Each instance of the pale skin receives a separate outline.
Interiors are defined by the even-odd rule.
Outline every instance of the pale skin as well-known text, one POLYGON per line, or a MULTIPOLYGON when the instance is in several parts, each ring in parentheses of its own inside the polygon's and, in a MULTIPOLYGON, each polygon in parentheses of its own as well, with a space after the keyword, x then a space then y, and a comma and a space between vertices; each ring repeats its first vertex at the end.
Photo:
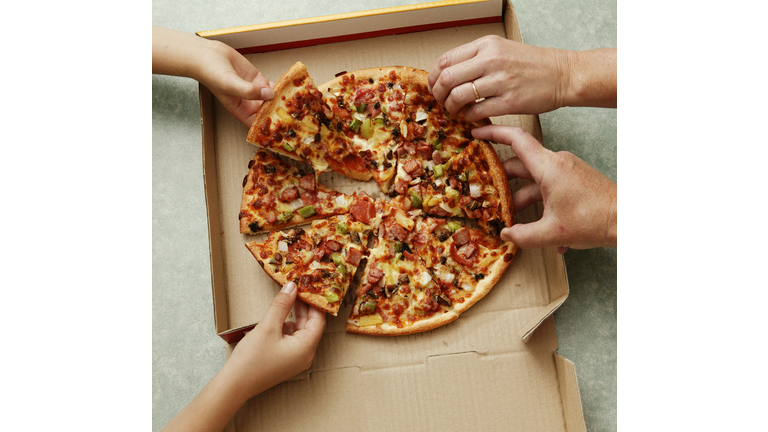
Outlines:
POLYGON ((326 325, 326 314, 297 300, 297 291, 295 283, 289 281, 275 298, 263 318, 238 344, 222 368, 208 383, 199 394, 166 425, 163 431, 221 431, 238 410, 246 401, 264 391, 308 369, 311 365, 318 344, 326 325), (296 322, 285 321, 292 307, 294 308, 296 322))
MULTIPOLYGON (((437 101, 455 116, 462 110, 468 120, 475 121, 488 117, 511 114, 539 114, 568 106, 617 108, 617 51, 614 47, 579 52, 531 46, 496 36, 486 36, 444 53, 430 71, 428 84, 437 101)), ((615 248, 617 240, 616 184, 570 152, 550 152, 523 129, 504 126, 486 126, 472 131, 474 137, 510 145, 517 156, 503 162, 507 177, 534 180, 513 194, 513 206, 517 212, 538 201, 544 201, 543 217, 534 223, 516 224, 501 231, 502 239, 514 242, 524 249, 555 246, 561 254, 570 248, 583 249, 606 246, 615 248)))
POLYGON ((264 100, 269 100, 275 96, 270 81, 252 64, 232 47, 220 42, 206 39, 187 33, 153 26, 152 74, 159 74, 190 77, 205 85, 229 112, 246 126, 250 127, 257 111, 264 100))

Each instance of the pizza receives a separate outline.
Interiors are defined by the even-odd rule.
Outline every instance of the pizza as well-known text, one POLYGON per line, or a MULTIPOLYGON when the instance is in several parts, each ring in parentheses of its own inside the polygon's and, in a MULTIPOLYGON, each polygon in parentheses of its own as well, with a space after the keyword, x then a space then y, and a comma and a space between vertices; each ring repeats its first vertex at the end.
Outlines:
POLYGON ((295 166, 287 164, 273 154, 260 149, 248 165, 249 171, 243 179, 243 192, 239 217, 241 234, 255 234, 266 231, 280 230, 291 226, 300 225, 321 218, 348 213, 353 197, 337 192, 318 183, 314 173, 304 173, 295 166))
POLYGON ((311 165, 317 175, 323 172, 332 170, 355 179, 365 181, 370 179, 371 175, 362 158, 349 150, 344 139, 333 129, 329 129, 330 123, 329 117, 334 114, 323 103, 321 94, 308 74, 307 69, 301 62, 297 62, 274 86, 275 96, 270 100, 264 102, 255 117, 246 139, 248 142, 295 160, 311 165))
POLYGON ((300 300, 336 316, 349 292, 351 308, 345 331, 361 334, 395 336, 431 330, 456 320, 458 316, 487 295, 509 268, 519 247, 499 238, 500 229, 513 223, 511 194, 502 163, 489 141, 474 140, 470 131, 491 121, 469 122, 461 114, 452 117, 427 90, 428 72, 403 66, 374 68, 338 73, 334 79, 316 88, 303 64, 297 63, 275 84, 275 98, 261 107, 246 139, 261 148, 251 162, 244 182, 240 216, 241 234, 271 231, 265 241, 246 243, 247 248, 269 276, 282 285, 292 280, 297 283, 300 300), (373 179, 382 193, 378 199, 361 192, 346 195, 319 184, 316 176, 328 170, 362 181, 373 179), (269 152, 310 165, 315 173, 304 172, 269 152))
POLYGON ((372 231, 372 227, 357 220, 347 214, 313 221, 310 228, 306 229, 299 227, 283 231, 272 231, 264 242, 248 242, 246 246, 268 275, 281 285, 293 281, 297 284, 299 299, 323 311, 336 315, 345 296, 351 281, 367 249, 368 237, 372 231))

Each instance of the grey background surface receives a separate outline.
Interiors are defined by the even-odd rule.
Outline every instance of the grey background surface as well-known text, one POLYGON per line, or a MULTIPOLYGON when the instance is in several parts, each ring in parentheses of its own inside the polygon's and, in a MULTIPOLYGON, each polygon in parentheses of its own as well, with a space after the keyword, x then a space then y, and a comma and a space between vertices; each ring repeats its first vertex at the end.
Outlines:
MULTIPOLYGON (((211 290, 207 225, 203 187, 200 117, 197 83, 191 79, 152 75, 152 429, 157 432, 196 395, 224 363, 224 342, 215 334, 211 290)), ((587 429, 591 431, 614 431, 617 427, 617 250, 600 248, 586 251, 569 250, 565 255, 571 296, 555 314, 559 353, 575 363, 587 429)), ((191 33, 198 31, 419 3, 419 1, 391 0, 261 2, 153 0, 151 24, 191 33)), ((617 46, 617 5, 615 0, 550 1, 520 0, 514 2, 524 40, 527 44, 577 50, 617 46)), ((617 180, 617 111, 607 109, 565 108, 540 116, 545 145, 552 150, 568 150, 580 157, 613 180, 617 180)))

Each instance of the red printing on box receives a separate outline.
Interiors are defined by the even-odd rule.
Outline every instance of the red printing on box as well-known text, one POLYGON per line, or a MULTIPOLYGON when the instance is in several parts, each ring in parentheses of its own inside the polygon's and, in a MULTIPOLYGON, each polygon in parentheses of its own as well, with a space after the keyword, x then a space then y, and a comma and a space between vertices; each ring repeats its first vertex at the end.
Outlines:
POLYGON ((304 47, 308 46, 356 40, 390 35, 411 33, 415 32, 462 26, 502 22, 502 16, 494 16, 488 17, 420 25, 380 30, 353 34, 306 40, 243 48, 236 50, 242 54, 248 54, 259 53, 304 47))

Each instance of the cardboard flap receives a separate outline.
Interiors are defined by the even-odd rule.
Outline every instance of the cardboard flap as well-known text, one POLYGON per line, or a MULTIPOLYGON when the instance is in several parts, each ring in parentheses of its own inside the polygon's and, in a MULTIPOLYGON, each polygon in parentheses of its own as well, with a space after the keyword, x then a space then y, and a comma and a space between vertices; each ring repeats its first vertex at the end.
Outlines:
POLYGON ((503 0, 464 0, 462 1, 441 1, 310 18, 263 24, 197 32, 199 36, 224 42, 244 54, 266 52, 376 37, 394 34, 402 34, 442 28, 500 22, 503 0))
POLYGON ((558 376, 566 426, 567 432, 586 432, 586 427, 584 419, 575 367, 574 363, 555 352, 554 357, 558 376))

